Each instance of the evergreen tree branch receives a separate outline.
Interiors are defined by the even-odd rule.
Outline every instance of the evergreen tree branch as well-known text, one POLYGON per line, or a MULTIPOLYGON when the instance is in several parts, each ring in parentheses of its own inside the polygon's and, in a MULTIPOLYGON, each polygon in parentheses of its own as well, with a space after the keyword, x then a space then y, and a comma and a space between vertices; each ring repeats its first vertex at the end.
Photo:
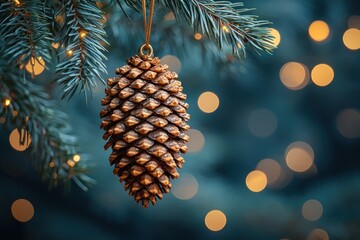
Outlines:
MULTIPOLYGON (((173 11, 177 20, 181 21, 185 20, 196 32, 200 32, 217 41, 218 46, 222 49, 224 44, 231 45, 234 56, 241 58, 246 56, 246 46, 247 42, 257 53, 261 50, 271 53, 274 47, 272 43, 272 37, 267 26, 270 22, 263 20, 258 20, 257 16, 245 14, 253 9, 242 8, 244 3, 234 3, 227 1, 201 0, 157 0, 158 5, 166 7, 173 11)), ((141 9, 141 1, 131 0, 124 0, 130 7, 138 11, 141 9)))
POLYGON ((57 82, 63 86, 64 93, 63 98, 67 97, 71 98, 76 91, 80 88, 80 92, 83 92, 87 97, 87 92, 91 92, 93 88, 97 87, 96 80, 98 79, 104 82, 100 73, 106 73, 106 67, 102 60, 107 60, 103 52, 107 50, 101 44, 108 44, 104 37, 106 35, 101 22, 102 16, 102 12, 97 6, 95 1, 87 0, 66 0, 63 4, 63 11, 64 21, 60 35, 61 43, 65 48, 61 54, 64 58, 57 66, 56 72, 58 73, 57 82))
MULTIPOLYGON (((85 190, 95 182, 86 175, 88 168, 85 158, 78 162, 72 160, 74 155, 78 154, 78 151, 75 137, 66 133, 70 128, 68 119, 65 113, 61 112, 58 108, 50 99, 43 88, 26 80, 22 81, 21 76, 7 67, 5 63, 1 62, 0 67, 0 98, 3 102, 9 100, 9 104, 0 104, 0 116, 5 122, 5 127, 10 125, 18 127, 20 133, 22 128, 31 134, 32 161, 36 169, 41 176, 43 180, 49 183, 49 187, 53 187, 59 184, 69 187, 71 180, 74 180, 79 186, 85 190)), ((21 134, 20 143, 23 143, 28 134, 21 134)))
POLYGON ((30 62, 34 67, 35 61, 40 61, 41 57, 48 64, 51 60, 51 56, 48 52, 52 42, 52 36, 49 27, 50 26, 48 17, 49 9, 46 5, 44 0, 22 1, 12 1, 8 0, 0 5, 0 37, 4 43, 0 50, 4 55, 2 56, 8 58, 10 62, 23 66, 30 62))

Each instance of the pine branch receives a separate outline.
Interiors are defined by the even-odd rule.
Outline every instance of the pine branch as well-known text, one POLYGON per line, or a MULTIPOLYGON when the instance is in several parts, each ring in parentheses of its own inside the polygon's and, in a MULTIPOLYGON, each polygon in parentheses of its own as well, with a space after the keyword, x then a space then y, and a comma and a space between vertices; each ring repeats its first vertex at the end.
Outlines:
POLYGON ((2 56, 8 58, 10 62, 23 66, 30 62, 34 65, 35 61, 37 61, 41 64, 39 60, 41 58, 47 63, 51 62, 51 57, 49 53, 49 49, 52 41, 52 37, 49 28, 49 22, 48 13, 49 9, 45 4, 45 0, 35 0, 31 1, 6 1, 0 5, 0 37, 4 43, 2 48, 0 50, 4 55, 2 56))
MULTIPOLYGON (((250 9, 242 8, 244 3, 233 3, 228 1, 196 0, 187 1, 183 0, 157 0, 158 5, 167 7, 174 12, 176 19, 180 21, 185 20, 196 32, 200 32, 217 41, 218 46, 222 49, 224 44, 231 45, 234 56, 241 58, 246 56, 246 46, 247 42, 257 53, 261 50, 271 53, 274 48, 272 41, 273 38, 266 26, 271 23, 265 20, 258 20, 256 15, 246 15, 247 12, 254 9, 250 9)), ((124 0, 130 7, 138 11, 141 9, 141 1, 131 0, 124 0)))
POLYGON ((63 98, 67 97, 71 98, 76 91, 80 88, 80 92, 83 92, 87 97, 87 92, 91 92, 93 88, 97 87, 96 80, 98 79, 104 82, 100 73, 106 73, 106 67, 102 60, 107 60, 103 52, 107 50, 100 43, 108 44, 104 37, 106 34, 101 23, 102 15, 101 11, 97 6, 95 1, 87 0, 64 0, 63 10, 64 22, 60 33, 61 45, 65 45, 65 50, 60 54, 65 57, 57 66, 56 72, 58 73, 57 82, 63 86, 64 93, 63 98))
MULTIPOLYGON (((66 114, 60 111, 56 105, 51 101, 43 88, 30 82, 25 79, 22 81, 21 76, 10 69, 2 62, 0 65, 0 100, 8 99, 10 104, 0 104, 0 118, 5 119, 5 126, 11 125, 18 128, 20 133, 22 128, 31 134, 32 162, 44 181, 49 182, 49 187, 53 187, 59 184, 70 186, 70 180, 74 180, 79 186, 85 190, 95 182, 85 174, 89 170, 84 158, 79 162, 71 160, 77 152, 76 138, 66 133, 70 127, 66 114)), ((20 140, 23 144, 26 135, 22 135, 20 140)))

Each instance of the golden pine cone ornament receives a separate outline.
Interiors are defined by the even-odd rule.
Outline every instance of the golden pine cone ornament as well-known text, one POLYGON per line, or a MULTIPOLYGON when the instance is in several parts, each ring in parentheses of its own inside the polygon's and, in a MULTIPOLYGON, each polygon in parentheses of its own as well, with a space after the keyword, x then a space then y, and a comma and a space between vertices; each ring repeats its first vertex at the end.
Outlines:
POLYGON ((185 153, 187 149, 185 143, 190 139, 184 132, 190 128, 187 122, 191 116, 186 112, 188 104, 184 102, 186 94, 182 93, 182 89, 177 73, 169 71, 167 64, 161 64, 159 58, 140 54, 132 57, 128 60, 126 65, 116 69, 115 74, 121 75, 107 80, 108 86, 105 90, 105 96, 101 103, 104 107, 100 114, 102 121, 101 126, 105 131, 104 140, 108 140, 104 147, 105 149, 112 148, 112 152, 109 158, 110 164, 115 166, 113 173, 119 176, 121 182, 125 182, 125 187, 137 202, 141 201, 143 207, 148 207, 150 202, 154 205, 158 198, 163 199, 163 193, 169 193, 171 186, 170 179, 180 177, 177 169, 182 167, 184 160, 180 153, 185 153))

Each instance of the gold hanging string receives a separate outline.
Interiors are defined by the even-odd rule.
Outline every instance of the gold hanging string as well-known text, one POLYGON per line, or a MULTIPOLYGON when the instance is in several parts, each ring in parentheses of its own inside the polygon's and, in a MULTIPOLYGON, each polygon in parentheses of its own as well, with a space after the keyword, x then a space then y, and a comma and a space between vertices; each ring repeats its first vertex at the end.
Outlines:
POLYGON ((151 56, 153 54, 153 50, 150 44, 149 45, 150 40, 151 30, 153 18, 155 4, 155 0, 150 0, 150 8, 149 19, 147 22, 147 15, 146 0, 142 0, 142 6, 143 18, 145 34, 145 44, 140 47, 139 53, 140 55, 144 55, 143 52, 143 50, 150 50, 148 51, 151 53, 147 54, 151 56))

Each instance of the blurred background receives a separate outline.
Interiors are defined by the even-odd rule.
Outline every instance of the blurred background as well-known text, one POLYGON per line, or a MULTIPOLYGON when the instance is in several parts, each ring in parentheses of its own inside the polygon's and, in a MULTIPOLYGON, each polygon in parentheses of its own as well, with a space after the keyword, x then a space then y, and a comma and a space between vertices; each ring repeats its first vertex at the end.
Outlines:
MULTIPOLYGON (((239 62, 230 56, 231 48, 216 52, 205 37, 181 23, 175 23, 172 13, 157 11, 152 40, 155 53, 174 70, 178 72, 188 98, 191 130, 186 163, 180 172, 181 178, 173 181, 173 189, 154 207, 144 209, 128 196, 109 165, 108 158, 110 153, 103 150, 104 141, 99 126, 100 99, 105 95, 101 83, 86 107, 82 95, 61 103, 62 110, 68 113, 73 127, 72 132, 78 136, 82 152, 74 156, 74 162, 88 157, 94 166, 89 174, 98 181, 96 185, 86 193, 74 185, 70 193, 64 193, 61 187, 50 191, 37 175, 29 162, 29 150, 24 146, 18 146, 18 133, 0 128, 0 226, 2 239, 236 239, 286 239, 297 240, 360 239, 360 14, 360 3, 355 0, 338 1, 332 0, 303 1, 299 0, 244 0, 245 7, 258 9, 250 13, 273 22, 272 31, 278 48, 271 56, 263 52, 260 56, 250 50, 245 61, 239 62)), ((133 21, 128 21, 118 9, 105 17, 110 42, 107 65, 109 75, 103 78, 114 76, 114 68, 122 66, 127 58, 134 54, 143 41, 141 14, 126 9, 133 21)), ((43 67, 38 65, 35 82, 51 83, 54 71, 43 71, 43 67)), ((53 96, 60 97, 60 90, 48 87, 53 96)))

